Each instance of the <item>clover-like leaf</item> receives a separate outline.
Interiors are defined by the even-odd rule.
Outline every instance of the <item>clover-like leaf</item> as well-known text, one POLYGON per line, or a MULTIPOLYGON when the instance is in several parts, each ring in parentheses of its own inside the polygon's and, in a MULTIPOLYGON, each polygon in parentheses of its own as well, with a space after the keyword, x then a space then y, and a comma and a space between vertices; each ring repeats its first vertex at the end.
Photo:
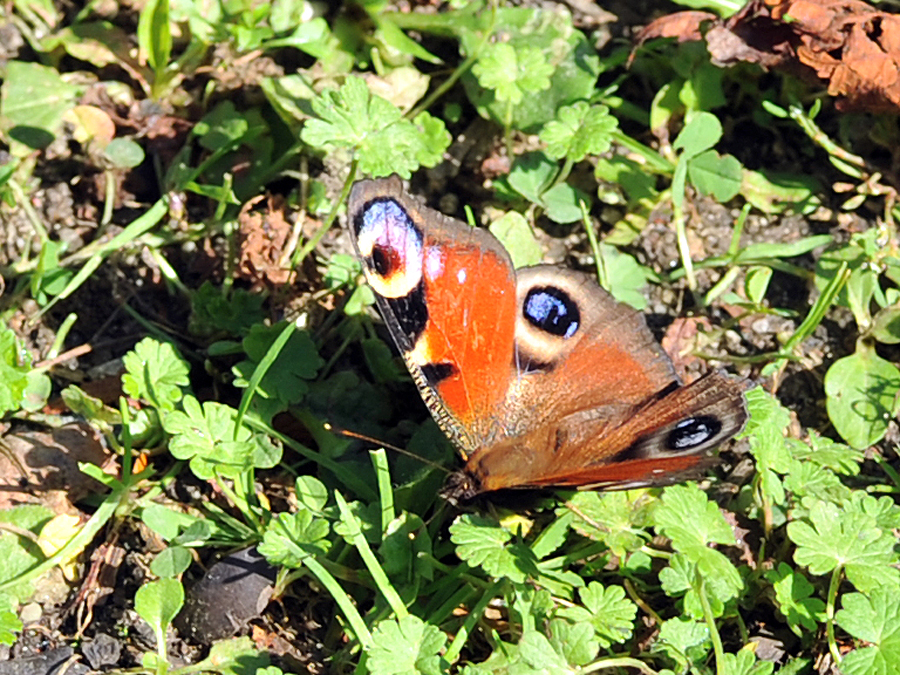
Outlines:
POLYGON ((190 294, 192 312, 189 327, 191 334, 203 336, 214 336, 220 334, 241 336, 247 333, 252 326, 262 322, 264 315, 262 308, 265 298, 263 294, 234 287, 227 293, 206 280, 201 286, 190 294))
POLYGON ((559 615, 576 623, 587 622, 592 624, 599 638, 602 647, 607 648, 613 643, 624 642, 631 637, 637 609, 633 602, 627 599, 623 588, 615 585, 606 587, 597 582, 591 582, 587 587, 581 590, 579 594, 583 606, 572 606, 561 609, 559 615))
POLYGON ((180 581, 171 577, 150 582, 140 587, 135 594, 134 603, 135 611, 150 625, 159 641, 164 640, 167 628, 183 606, 184 600, 184 590, 180 581))
POLYGON ((679 549, 695 544, 705 546, 711 543, 735 545, 734 533, 715 503, 709 500, 706 494, 695 485, 669 486, 664 492, 661 506, 655 511, 654 516, 657 528, 666 536, 672 539, 674 548, 679 549))
POLYGON ((648 524, 651 511, 659 503, 640 496, 635 498, 633 493, 622 491, 605 493, 589 492, 578 492, 566 504, 574 515, 571 528, 583 536, 606 543, 615 555, 624 558, 627 554, 638 550, 646 544, 651 535, 644 529, 648 524))
POLYGON ((774 670, 775 664, 770 661, 758 660, 754 648, 748 648, 744 647, 735 654, 727 653, 723 655, 722 671, 723 675, 770 675, 774 670))
POLYGON ((715 146, 722 137, 722 125, 716 116, 707 112, 701 112, 693 115, 680 132, 673 143, 673 149, 682 151, 682 156, 686 159, 694 157, 715 146))
POLYGON ((688 175, 692 184, 703 194, 714 196, 718 202, 727 202, 738 194, 741 188, 743 175, 743 168, 737 158, 731 155, 721 155, 713 150, 708 150, 691 158, 688 163, 688 175))
POLYGON ((867 594, 855 593, 845 595, 842 599, 842 609, 836 613, 836 622, 846 631, 868 645, 859 648, 846 655, 840 665, 840 671, 847 675, 887 675, 900 672, 900 597, 894 588, 878 588, 867 594))
POLYGON ((518 212, 510 211, 491 223, 489 228, 492 234, 499 239, 509 253, 516 268, 540 263, 543 256, 543 250, 527 220, 518 212))
POLYGON ((447 665, 440 656, 440 652, 446 643, 446 636, 436 627, 426 623, 417 617, 410 615, 398 620, 391 619, 379 622, 374 629, 372 645, 368 650, 368 660, 367 664, 373 675, 438 675, 446 671, 447 665))
MULTIPOLYGON (((685 666, 703 659, 710 649, 709 629, 705 623, 682 618, 674 618, 663 622, 660 628, 658 638, 653 647, 653 651, 664 653, 681 666, 685 666)), ((685 667, 679 670, 687 670, 685 667)))
POLYGON ((479 57, 472 71, 484 88, 493 90, 497 100, 516 104, 520 102, 525 93, 533 93, 549 88, 554 69, 540 49, 536 47, 517 47, 505 42, 491 43, 479 57))
POLYGON ((301 140, 326 152, 341 148, 356 151, 360 172, 377 177, 396 173, 406 178, 419 166, 432 166, 438 162, 451 140, 441 121, 425 113, 418 115, 414 123, 404 118, 401 111, 389 101, 370 93, 364 80, 352 76, 347 78, 339 90, 328 90, 312 100, 312 108, 317 117, 307 120, 301 132, 301 140))
POLYGON ((569 664, 576 666, 584 666, 591 662, 595 659, 600 648, 600 642, 596 636, 594 628, 589 622, 570 623, 562 619, 553 619, 549 625, 550 642, 555 652, 562 655, 569 664))
POLYGON ((145 338, 136 344, 134 348, 124 356, 123 361, 126 371, 122 378, 123 389, 129 396, 146 401, 161 411, 171 411, 182 398, 185 388, 189 386, 189 366, 172 344, 155 340, 151 338, 145 338))
POLYGON ((790 627, 797 635, 802 637, 804 631, 808 632, 816 630, 818 623, 825 620, 825 603, 820 598, 812 597, 815 589, 802 573, 794 570, 786 563, 780 562, 777 568, 766 573, 766 579, 772 583, 775 591, 775 597, 779 609, 787 620, 790 627))
MULTIPOLYGON (((292 404, 300 402, 308 391, 308 381, 314 379, 324 362, 310 336, 306 331, 295 331, 290 337, 262 378, 256 391, 259 396, 286 404, 292 404)), ((273 343, 284 329, 284 324, 280 323, 273 326, 254 325, 241 343, 250 360, 238 363, 233 369, 237 376, 235 386, 246 387, 257 365, 264 357, 273 343)))
POLYGON ((701 594, 703 594, 714 616, 721 616, 725 609, 725 603, 735 597, 742 588, 740 575, 727 558, 717 551, 704 547, 699 547, 690 555, 684 552, 678 552, 670 558, 669 565, 660 571, 659 577, 663 590, 672 597, 683 597, 684 615, 689 618, 700 619, 705 615, 701 594), (712 553, 713 560, 707 560, 705 551, 712 553))
POLYGON ((28 384, 28 374, 32 361, 30 353, 21 347, 13 331, 3 326, 0 330, 0 415, 17 410, 21 407, 23 397, 28 384))
POLYGON ((3 593, 0 596, 0 644, 11 645, 15 643, 16 639, 16 634, 22 630, 23 624, 16 613, 17 603, 9 594, 3 593))
POLYGON ((484 517, 465 514, 458 518, 450 527, 451 540, 457 547, 457 555, 472 566, 480 567, 493 577, 506 577, 515 582, 524 582, 527 575, 537 576, 536 561, 532 551, 524 545, 509 543, 513 535, 501 527, 497 521, 484 517))
POLYGON ((860 470, 860 465, 864 459, 864 453, 845 444, 836 442, 819 434, 814 431, 810 431, 808 444, 799 442, 792 446, 792 453, 794 457, 802 462, 808 461, 819 467, 826 468, 838 474, 853 476, 858 474, 860 470))
POLYGON ((696 565, 708 588, 717 599, 724 602, 736 596, 742 587, 743 583, 737 570, 728 558, 708 545, 712 543, 734 545, 735 541, 733 532, 716 505, 695 485, 668 487, 664 493, 661 506, 654 514, 658 530, 672 539, 673 547, 684 554, 686 558, 696 565))
POLYGON ((189 460, 192 472, 201 479, 210 479, 217 475, 234 477, 253 468, 270 468, 280 461, 282 451, 263 435, 253 433, 245 427, 241 427, 235 437, 236 410, 220 403, 209 401, 201 405, 193 396, 187 396, 183 401, 183 411, 174 411, 163 417, 163 426, 166 432, 172 435, 169 445, 170 453, 178 459, 189 460))
POLYGON ((789 522, 787 529, 788 536, 798 546, 793 556, 797 563, 808 567, 813 574, 827 574, 840 565, 846 571, 847 577, 860 591, 868 592, 881 585, 889 584, 896 589, 900 581, 900 572, 892 566, 897 560, 895 549, 896 540, 891 532, 878 527, 874 517, 864 512, 857 505, 845 504, 843 510, 833 503, 818 501, 811 507, 808 520, 789 522))
POLYGON ((579 162, 589 154, 596 155, 606 152, 611 147, 612 135, 618 127, 618 122, 606 106, 599 105, 591 106, 586 102, 579 101, 571 105, 561 107, 557 113, 557 119, 548 122, 541 131, 540 138, 547 146, 546 152, 550 156, 557 159, 565 158, 573 162, 579 162))
POLYGON ((327 538, 330 530, 328 522, 322 518, 316 517, 308 510, 302 509, 295 513, 280 513, 270 522, 258 547, 259 552, 271 563, 293 568, 301 567, 305 558, 326 554, 331 544, 327 538))
POLYGON ((865 449, 882 439, 891 420, 900 408, 898 397, 900 393, 900 368, 877 354, 873 346, 860 339, 855 353, 837 360, 829 367, 824 380, 828 415, 840 435, 854 448, 865 449))

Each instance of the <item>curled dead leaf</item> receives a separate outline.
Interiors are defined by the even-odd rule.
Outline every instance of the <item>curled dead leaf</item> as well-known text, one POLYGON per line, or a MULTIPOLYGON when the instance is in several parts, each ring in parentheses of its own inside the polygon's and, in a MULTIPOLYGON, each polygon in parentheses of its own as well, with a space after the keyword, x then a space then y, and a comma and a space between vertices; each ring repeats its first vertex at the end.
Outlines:
POLYGON ((779 68, 826 80, 829 94, 838 98, 837 107, 843 110, 896 111, 900 106, 900 16, 878 11, 861 0, 753 0, 729 19, 716 19, 707 12, 687 11, 668 15, 648 24, 637 38, 637 47, 655 37, 671 37, 681 42, 705 39, 713 62, 720 67, 741 61, 761 64, 765 68, 779 68))

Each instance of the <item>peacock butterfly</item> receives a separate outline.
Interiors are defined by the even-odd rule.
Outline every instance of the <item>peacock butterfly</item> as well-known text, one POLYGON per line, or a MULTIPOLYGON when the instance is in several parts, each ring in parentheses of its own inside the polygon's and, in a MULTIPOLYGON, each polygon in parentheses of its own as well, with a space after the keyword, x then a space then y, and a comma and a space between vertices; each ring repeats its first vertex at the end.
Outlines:
POLYGON ((688 385, 682 385, 668 356, 655 340, 641 314, 615 300, 586 274, 546 264, 515 270, 506 249, 487 231, 469 226, 432 209, 406 193, 399 177, 356 182, 349 197, 348 228, 382 315, 428 408, 467 462, 463 470, 453 475, 445 492, 452 499, 467 499, 481 493, 508 488, 570 487, 584 489, 670 483, 706 464, 710 450, 740 432, 747 419, 743 382, 714 371, 688 385))

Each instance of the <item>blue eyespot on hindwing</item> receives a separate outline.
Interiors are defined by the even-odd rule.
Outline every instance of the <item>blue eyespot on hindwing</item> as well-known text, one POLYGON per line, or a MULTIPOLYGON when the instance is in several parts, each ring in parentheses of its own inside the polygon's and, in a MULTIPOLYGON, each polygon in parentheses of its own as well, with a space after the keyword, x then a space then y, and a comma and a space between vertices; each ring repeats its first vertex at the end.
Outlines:
POLYGON ((701 445, 711 440, 722 431, 722 422, 716 418, 706 415, 684 419, 677 423, 666 439, 664 447, 671 451, 682 452, 701 445))
POLYGON ((580 312, 576 303, 568 294, 558 288, 547 286, 533 288, 529 290, 523 304, 523 314, 526 320, 535 327, 549 334, 567 339, 572 337, 578 330, 580 326, 580 312))

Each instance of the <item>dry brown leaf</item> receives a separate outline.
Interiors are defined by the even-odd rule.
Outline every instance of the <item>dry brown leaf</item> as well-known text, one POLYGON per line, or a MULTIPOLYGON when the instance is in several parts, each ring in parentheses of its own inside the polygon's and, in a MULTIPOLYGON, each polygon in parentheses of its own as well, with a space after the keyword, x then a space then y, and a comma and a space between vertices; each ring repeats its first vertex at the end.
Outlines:
POLYGON ((641 30, 636 39, 636 48, 642 46, 647 40, 658 38, 676 38, 678 42, 702 40, 703 36, 700 25, 705 21, 717 21, 717 17, 714 13, 699 11, 683 11, 661 17, 653 21, 641 30))
POLYGON ((686 380, 690 379, 687 375, 699 365, 702 360, 694 354, 698 348, 701 335, 711 330, 711 324, 708 318, 701 316, 694 317, 678 317, 669 325, 661 342, 662 347, 670 356, 680 377, 686 380))
POLYGON ((900 17, 877 10, 861 0, 751 0, 740 12, 725 20, 714 20, 705 12, 686 11, 663 17, 649 24, 638 36, 637 46, 654 37, 673 37, 681 41, 700 40, 704 22, 708 22, 705 37, 713 63, 722 66, 740 61, 757 63, 766 68, 781 68, 803 75, 814 75, 828 83, 828 94, 839 98, 836 104, 839 109, 860 109, 882 111, 900 109, 900 17))
POLYGON ((3 451, 0 455, 0 508, 26 503, 43 503, 56 513, 65 513, 71 508, 71 504, 90 494, 103 491, 103 486, 82 472, 77 466, 80 461, 103 467, 112 457, 103 446, 98 437, 89 426, 78 424, 70 424, 50 431, 25 431, 9 433, 2 438, 3 451))
POLYGON ((288 266, 283 266, 282 261, 287 243, 291 237, 292 227, 285 217, 283 198, 270 196, 264 206, 259 209, 254 208, 264 199, 260 195, 244 205, 239 215, 239 258, 237 273, 239 277, 250 281, 255 291, 264 288, 277 288, 292 281, 296 273, 288 266))

